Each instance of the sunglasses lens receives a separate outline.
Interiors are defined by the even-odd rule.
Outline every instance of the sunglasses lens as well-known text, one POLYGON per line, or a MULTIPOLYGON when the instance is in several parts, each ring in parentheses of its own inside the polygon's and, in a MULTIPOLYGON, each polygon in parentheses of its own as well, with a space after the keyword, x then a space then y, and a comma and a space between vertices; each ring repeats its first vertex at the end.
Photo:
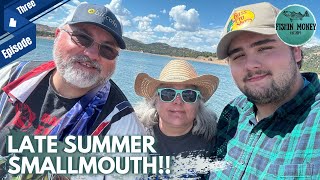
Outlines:
POLYGON ((100 50, 99 52, 101 56, 109 60, 111 60, 115 59, 118 55, 118 51, 115 49, 107 45, 102 44, 101 46, 100 44, 100 50))
POLYGON ((192 103, 196 102, 198 94, 197 91, 191 89, 183 90, 178 90, 167 88, 163 88, 165 89, 159 89, 158 91, 160 95, 161 100, 165 102, 172 102, 175 98, 177 95, 177 93, 181 93, 181 96, 184 102, 191 103, 192 103))
POLYGON ((182 97, 185 102, 193 103, 194 102, 197 100, 197 92, 193 90, 185 90, 183 91, 182 92, 182 97))
MULTIPOLYGON (((118 51, 115 49, 109 46, 104 44, 100 44, 99 47, 99 54, 104 58, 111 60, 115 59, 118 55, 118 51)), ((74 32, 71 36, 73 41, 77 44, 83 46, 87 48, 91 46, 94 41, 92 38, 84 34, 78 34, 74 32)))
POLYGON ((171 89, 162 89, 160 92, 160 96, 161 100, 165 102, 169 102, 173 101, 176 95, 176 94, 175 90, 171 89))
POLYGON ((93 39, 89 37, 88 36, 83 34, 79 34, 73 33, 71 36, 73 41, 77 44, 78 44, 87 48, 91 46, 93 42, 93 39))

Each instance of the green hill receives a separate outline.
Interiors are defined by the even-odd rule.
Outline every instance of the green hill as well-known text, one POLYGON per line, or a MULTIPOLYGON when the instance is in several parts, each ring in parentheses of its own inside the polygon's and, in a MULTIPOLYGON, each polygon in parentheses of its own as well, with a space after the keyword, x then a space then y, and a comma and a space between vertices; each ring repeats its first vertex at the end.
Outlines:
POLYGON ((135 40, 125 37, 124 37, 127 47, 128 50, 137 51, 148 53, 163 55, 175 56, 182 57, 189 57, 196 58, 201 56, 204 57, 215 56, 215 53, 207 52, 201 52, 193 50, 186 48, 181 48, 173 47, 167 44, 163 43, 157 43, 145 44, 135 40))
POLYGON ((315 72, 320 73, 320 46, 316 46, 309 48, 305 48, 303 49, 304 55, 304 61, 302 65, 302 70, 305 71, 311 71, 315 72))

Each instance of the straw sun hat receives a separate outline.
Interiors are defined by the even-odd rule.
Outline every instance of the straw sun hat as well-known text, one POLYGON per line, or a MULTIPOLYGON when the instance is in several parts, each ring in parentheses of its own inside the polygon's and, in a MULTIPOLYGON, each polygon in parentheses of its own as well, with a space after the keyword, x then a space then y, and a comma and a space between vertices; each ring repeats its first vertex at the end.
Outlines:
POLYGON ((161 84, 176 84, 193 85, 197 87, 200 91, 204 101, 207 101, 213 94, 217 88, 219 82, 218 78, 212 75, 206 75, 198 76, 195 70, 187 61, 183 60, 172 60, 164 67, 160 74, 159 79, 155 79, 151 77, 145 73, 139 73, 135 81, 135 91, 137 95, 145 97, 145 98, 150 99, 154 96, 157 89, 161 84))

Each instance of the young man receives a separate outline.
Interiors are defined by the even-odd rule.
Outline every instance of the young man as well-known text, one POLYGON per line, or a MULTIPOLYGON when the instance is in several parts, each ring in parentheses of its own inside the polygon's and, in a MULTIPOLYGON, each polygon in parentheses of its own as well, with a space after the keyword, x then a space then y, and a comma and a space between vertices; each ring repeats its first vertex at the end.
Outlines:
MULTIPOLYGON (((141 125, 133 113, 133 109, 123 93, 110 78, 115 70, 116 61, 120 48, 125 49, 125 43, 122 37, 122 27, 115 15, 105 6, 82 3, 76 9, 72 15, 67 18, 66 22, 57 29, 53 52, 54 60, 41 64, 37 62, 28 62, 14 63, 2 69, 0 73, 2 85, 0 106, 0 139, 2 143, 11 129, 25 132, 34 135, 57 135, 60 140, 69 135, 142 135, 144 131, 141 125)), ((4 142, 0 146, 1 155, 6 155, 4 142)))
POLYGON ((244 95, 238 97, 225 107, 218 122, 217 143, 217 156, 230 163, 227 169, 219 172, 213 172, 210 178, 233 179, 273 179, 278 177, 285 178, 320 178, 320 86, 317 74, 313 73, 300 73, 299 70, 301 66, 303 55, 300 47, 291 47, 282 42, 276 34, 275 25, 275 19, 280 10, 268 3, 259 3, 236 8, 232 13, 224 29, 224 34, 217 47, 217 55, 219 59, 227 58, 235 82, 244 95))

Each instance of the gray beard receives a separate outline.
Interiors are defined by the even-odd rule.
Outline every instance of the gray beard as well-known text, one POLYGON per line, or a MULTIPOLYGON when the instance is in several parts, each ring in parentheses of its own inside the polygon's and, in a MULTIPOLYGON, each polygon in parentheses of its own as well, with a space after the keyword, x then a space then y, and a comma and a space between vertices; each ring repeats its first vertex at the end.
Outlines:
POLYGON ((54 54, 53 52, 54 59, 58 73, 64 78, 67 83, 69 83, 74 86, 80 88, 86 88, 95 86, 105 82, 110 78, 113 73, 114 72, 109 72, 108 76, 104 77, 100 75, 101 69, 100 65, 95 61, 92 61, 89 57, 84 55, 80 55, 72 56, 71 58, 67 59, 63 59, 59 52, 59 50, 54 46, 54 54), (83 62, 90 64, 90 65, 98 70, 95 73, 91 72, 84 71, 80 69, 78 69, 73 65, 76 63, 80 63, 83 62))

